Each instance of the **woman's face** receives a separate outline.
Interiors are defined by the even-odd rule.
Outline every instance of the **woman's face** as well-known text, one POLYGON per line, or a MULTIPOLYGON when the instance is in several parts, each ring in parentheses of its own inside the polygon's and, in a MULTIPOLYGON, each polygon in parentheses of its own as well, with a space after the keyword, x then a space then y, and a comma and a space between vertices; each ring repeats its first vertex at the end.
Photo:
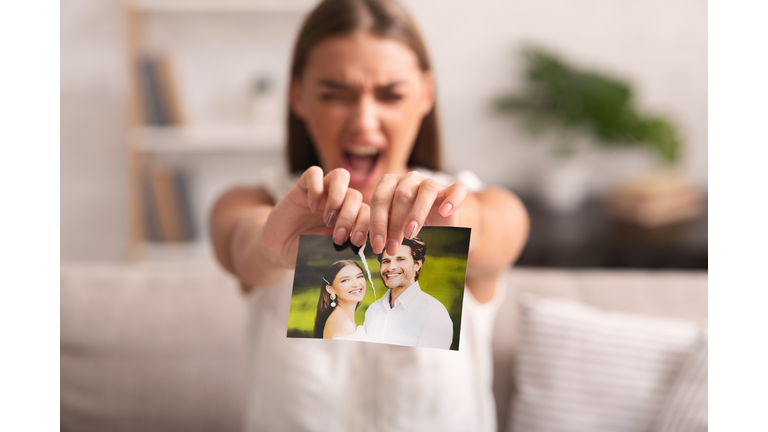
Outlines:
POLYGON ((433 107, 433 83, 431 74, 420 70, 416 55, 410 48, 396 40, 378 37, 367 33, 356 33, 349 35, 324 39, 313 48, 300 78, 293 81, 291 91, 291 104, 294 114, 305 122, 323 168, 327 172, 336 168, 344 168, 351 173, 350 186, 360 191, 368 204, 376 185, 384 173, 404 174, 408 171, 407 162, 423 118, 433 107))
POLYGON ((333 293, 337 296, 336 300, 338 303, 359 302, 363 300, 366 290, 366 281, 362 271, 357 265, 347 265, 338 272, 330 288, 326 287, 329 293, 333 293))

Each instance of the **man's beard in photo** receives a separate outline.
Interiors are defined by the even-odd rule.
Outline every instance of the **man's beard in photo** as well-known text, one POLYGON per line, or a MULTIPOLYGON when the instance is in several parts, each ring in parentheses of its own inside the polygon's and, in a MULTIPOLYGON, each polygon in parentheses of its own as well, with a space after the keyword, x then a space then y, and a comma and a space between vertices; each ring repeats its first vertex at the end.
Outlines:
POLYGON ((401 272, 400 276, 390 281, 387 281, 383 274, 380 273, 380 276, 385 286, 389 289, 405 288, 410 285, 416 270, 408 270, 404 268, 400 268, 401 272), (394 286, 390 286, 391 283, 394 286))

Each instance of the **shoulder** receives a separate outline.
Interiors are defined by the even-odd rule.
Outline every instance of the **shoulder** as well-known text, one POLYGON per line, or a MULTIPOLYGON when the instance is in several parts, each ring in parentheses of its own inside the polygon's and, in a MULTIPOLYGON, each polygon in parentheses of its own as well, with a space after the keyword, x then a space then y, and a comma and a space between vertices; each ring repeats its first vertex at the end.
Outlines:
POLYGON ((244 205, 250 206, 255 205, 274 205, 275 202, 270 194, 264 188, 256 186, 258 187, 235 187, 228 190, 221 195, 217 200, 216 207, 238 207, 244 205))
POLYGON ((344 336, 348 336, 356 331, 356 325, 340 314, 332 313, 329 317, 324 328, 323 337, 327 339, 344 336))
POLYGON ((446 308, 441 302, 431 295, 426 292, 422 289, 417 298, 419 302, 432 307, 438 307, 444 309, 446 308))
POLYGON ((272 167, 267 167, 260 172, 258 182, 259 187, 266 193, 273 198, 275 202, 279 201, 285 196, 286 196, 295 183, 298 181, 300 176, 295 175, 289 172, 283 167, 274 166, 272 167))
POLYGON ((427 293, 422 290, 418 297, 418 299, 425 311, 425 316, 435 317, 436 316, 440 317, 442 316, 450 318, 447 310, 444 304, 431 295, 427 293))

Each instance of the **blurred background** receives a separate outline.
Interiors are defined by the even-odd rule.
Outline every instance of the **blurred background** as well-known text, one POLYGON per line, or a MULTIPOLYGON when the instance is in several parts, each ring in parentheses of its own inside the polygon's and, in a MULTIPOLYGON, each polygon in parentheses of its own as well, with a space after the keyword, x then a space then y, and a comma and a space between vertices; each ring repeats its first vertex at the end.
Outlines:
MULTIPOLYGON (((215 264, 208 242, 207 217, 215 198, 232 185, 255 185, 264 171, 282 165, 289 57, 301 21, 317 0, 61 0, 60 81, 61 430, 241 430, 251 357, 253 316, 236 280, 215 264)), ((529 325, 522 323, 517 298, 526 293, 566 298, 619 314, 643 314, 671 320, 662 327, 654 321, 649 329, 676 329, 681 319, 689 322, 692 347, 695 327, 706 323, 708 270, 708 6, 705 0, 476 0, 402 0, 422 31, 434 68, 446 170, 456 175, 468 169, 487 184, 505 186, 522 198, 531 216, 531 236, 514 269, 508 272, 506 296, 493 326, 494 393, 499 430, 506 432, 517 391, 525 391, 525 367, 512 368, 529 325)), ((579 337, 585 341, 601 341, 595 351, 567 339, 551 342, 575 351, 561 358, 615 361, 622 367, 598 367, 592 375, 569 369, 552 376, 580 377, 585 384, 566 383, 556 394, 540 393, 542 401, 581 400, 585 406, 573 409, 580 420, 596 406, 621 419, 652 419, 673 378, 666 372, 648 378, 645 371, 668 371, 667 359, 681 364, 687 351, 658 343, 664 366, 624 361, 627 354, 604 349, 605 329, 615 329, 617 346, 635 337, 647 354, 650 340, 667 340, 618 326, 613 320, 591 319, 596 337, 579 337), (568 398, 568 389, 599 389, 568 398), (612 395, 597 404, 583 394, 612 395), (647 407, 626 402, 627 395, 649 403, 647 407), (615 371, 614 381, 605 380, 605 371, 615 371), (649 392, 626 392, 627 388, 648 388, 649 392)), ((583 335, 581 322, 576 331, 531 330, 529 334, 583 335)), ((562 431, 579 422, 542 427, 562 431)), ((552 412, 545 404, 529 412, 552 412)), ((559 359, 550 365, 571 365, 559 359)))
MULTIPOLYGON (((446 169, 452 173, 471 169, 483 182, 507 187, 523 198, 533 218, 530 242, 517 264, 529 266, 670 268, 707 268, 707 3, 702 0, 641 1, 557 0, 475 1, 405 0, 424 36, 435 69, 446 169), (551 97, 581 98, 575 118, 558 105, 538 124, 543 133, 533 133, 529 115, 543 112, 523 109, 546 89, 526 75, 536 64, 523 51, 532 47, 560 66, 560 79, 584 91, 551 97), (598 119, 589 117, 589 100, 612 112, 632 112, 656 127, 641 138, 595 132, 598 119), (523 101, 512 110, 503 101, 523 101)), ((207 214, 217 194, 236 184, 255 184, 261 171, 281 164, 289 56, 299 25, 315 0, 61 0, 61 261, 212 261, 207 242, 207 214)))

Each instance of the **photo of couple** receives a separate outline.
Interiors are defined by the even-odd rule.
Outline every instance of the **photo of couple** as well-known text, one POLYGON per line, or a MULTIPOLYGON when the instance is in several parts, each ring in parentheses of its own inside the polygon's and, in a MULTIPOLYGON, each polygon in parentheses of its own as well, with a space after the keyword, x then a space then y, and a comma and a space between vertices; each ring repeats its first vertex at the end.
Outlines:
POLYGON ((440 227, 424 227, 419 234, 410 239, 404 238, 398 251, 391 255, 384 251, 376 256, 367 244, 362 252, 348 243, 343 246, 334 245, 331 237, 303 235, 300 240, 288 327, 288 337, 363 341, 408 346, 458 350, 467 256, 470 228, 440 227))

